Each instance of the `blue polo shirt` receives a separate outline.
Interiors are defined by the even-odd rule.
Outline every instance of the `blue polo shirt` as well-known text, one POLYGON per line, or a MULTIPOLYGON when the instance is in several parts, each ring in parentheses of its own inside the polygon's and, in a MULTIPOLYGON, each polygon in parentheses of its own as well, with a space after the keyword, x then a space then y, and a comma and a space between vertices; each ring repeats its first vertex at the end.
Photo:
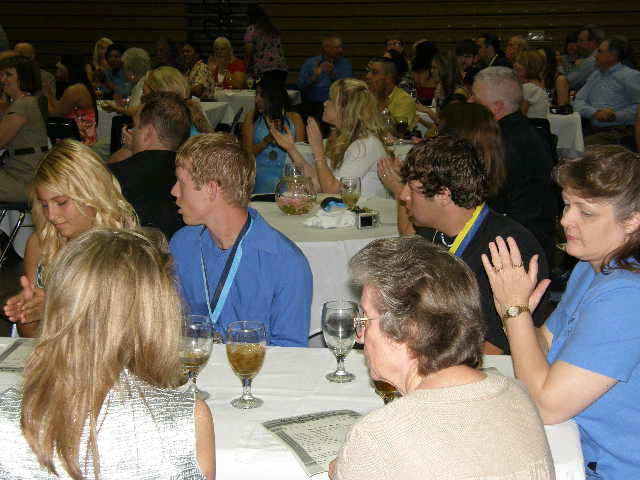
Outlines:
POLYGON ((314 83, 311 80, 314 68, 323 60, 322 56, 317 56, 309 58, 305 61, 300 70, 297 85, 302 92, 304 101, 319 102, 323 102, 329 99, 329 89, 333 81, 343 78, 347 78, 352 77, 352 68, 351 64, 346 58, 342 57, 338 58, 334 63, 335 76, 333 78, 323 72, 314 83))
MULTIPOLYGON (((267 330, 268 345, 306 347, 308 342, 312 288, 312 275, 307 259, 299 248, 290 240, 267 224, 258 212, 249 208, 252 224, 242 243, 242 255, 238 269, 218 319, 218 329, 224 336, 227 326, 232 322, 242 320, 255 320, 263 322, 267 330)), ((207 301, 201 265, 201 251, 209 285, 209 294, 213 296, 231 249, 221 251, 205 226, 185 226, 173 235, 170 246, 174 259, 177 278, 182 296, 192 314, 208 315, 207 301)))
POLYGON ((605 274, 595 272, 589 262, 579 262, 574 269, 560 303, 545 324, 554 337, 547 357, 550 363, 561 360, 570 364, 618 380, 612 388, 574 418, 579 427, 585 465, 597 461, 597 474, 586 468, 587 478, 620 479, 640 479, 640 353, 640 274, 617 269, 605 274))

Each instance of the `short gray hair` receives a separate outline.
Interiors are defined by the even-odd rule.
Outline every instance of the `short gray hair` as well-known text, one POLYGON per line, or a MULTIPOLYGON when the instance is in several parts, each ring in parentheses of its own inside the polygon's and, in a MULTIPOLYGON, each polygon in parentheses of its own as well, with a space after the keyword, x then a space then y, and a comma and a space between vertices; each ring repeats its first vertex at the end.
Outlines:
POLYGON ((375 289, 374 304, 381 316, 379 325, 386 336, 400 343, 405 343, 414 354, 418 362, 419 373, 424 375, 455 365, 477 366, 481 359, 485 328, 480 303, 480 297, 475 275, 464 262, 447 251, 418 236, 381 239, 372 242, 356 254, 350 261, 351 276, 357 284, 375 289))
POLYGON ((151 60, 149 54, 143 49, 134 47, 126 50, 122 57, 124 71, 133 75, 137 79, 141 78, 144 75, 151 69, 151 60))
POLYGON ((487 67, 479 72, 475 77, 474 84, 478 83, 482 83, 488 87, 488 91, 492 102, 501 101, 512 107, 505 109, 511 113, 516 111, 520 108, 523 98, 522 87, 516 73, 513 69, 505 67, 487 67))

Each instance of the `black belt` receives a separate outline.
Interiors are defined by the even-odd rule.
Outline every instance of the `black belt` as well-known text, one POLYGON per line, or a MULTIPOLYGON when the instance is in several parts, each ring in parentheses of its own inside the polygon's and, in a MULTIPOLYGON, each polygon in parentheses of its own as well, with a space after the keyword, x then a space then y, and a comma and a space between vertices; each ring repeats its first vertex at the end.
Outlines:
MULTIPOLYGON (((30 147, 27 148, 17 149, 12 150, 13 154, 16 156, 31 154, 33 154, 37 152, 36 148, 30 147)), ((39 147, 39 150, 43 153, 48 151, 49 150, 48 146, 42 146, 44 147, 39 147)))

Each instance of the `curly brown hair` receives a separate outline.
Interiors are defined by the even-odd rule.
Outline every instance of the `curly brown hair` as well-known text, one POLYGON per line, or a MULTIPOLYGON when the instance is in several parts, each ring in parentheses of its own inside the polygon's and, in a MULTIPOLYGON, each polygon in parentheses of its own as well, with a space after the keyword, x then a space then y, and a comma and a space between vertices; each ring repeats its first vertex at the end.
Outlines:
POLYGON ((415 180, 422 184, 422 193, 427 197, 432 197, 442 192, 442 188, 447 188, 451 193, 451 199, 457 206, 469 209, 478 206, 486 199, 488 192, 488 183, 484 167, 473 145, 468 141, 461 138, 447 135, 441 135, 414 146, 408 154, 401 170, 402 182, 407 183, 415 180))

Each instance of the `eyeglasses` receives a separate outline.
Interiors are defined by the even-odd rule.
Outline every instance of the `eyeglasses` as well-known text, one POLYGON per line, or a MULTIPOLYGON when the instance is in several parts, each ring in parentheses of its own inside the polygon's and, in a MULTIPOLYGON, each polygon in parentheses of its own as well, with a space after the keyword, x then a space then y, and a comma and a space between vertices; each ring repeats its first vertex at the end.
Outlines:
POLYGON ((379 319, 383 317, 383 315, 378 317, 369 317, 363 314, 358 316, 354 317, 353 324, 356 334, 359 338, 362 336, 367 325, 370 321, 379 319))

